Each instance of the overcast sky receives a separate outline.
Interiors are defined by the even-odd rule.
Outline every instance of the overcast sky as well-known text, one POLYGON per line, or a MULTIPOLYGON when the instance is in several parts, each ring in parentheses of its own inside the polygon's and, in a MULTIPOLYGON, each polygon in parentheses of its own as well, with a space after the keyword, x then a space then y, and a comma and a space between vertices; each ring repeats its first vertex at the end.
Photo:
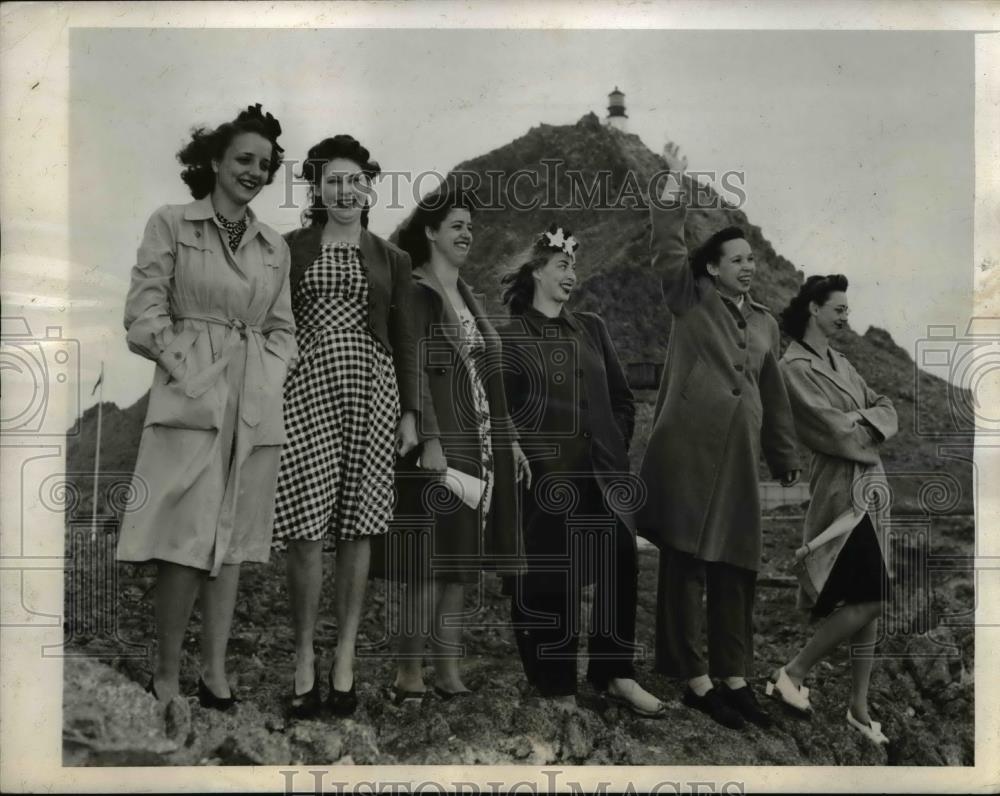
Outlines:
MULTIPOLYGON (((365 143, 386 170, 447 171, 460 162, 505 145, 539 123, 570 124, 592 109, 603 117, 608 93, 616 85, 625 92, 631 128, 656 152, 667 137, 681 145, 692 169, 746 172, 747 214, 779 252, 808 273, 844 272, 851 280, 852 323, 859 332, 877 324, 909 350, 928 324, 965 324, 971 310, 972 278, 973 120, 973 37, 965 33, 598 31, 188 30, 74 29, 70 41, 70 210, 76 328, 83 350, 85 380, 106 360, 105 398, 127 406, 148 388, 152 367, 126 351, 121 319, 129 273, 145 220, 160 204, 189 201, 174 156, 194 124, 217 124, 257 101, 283 122, 286 157, 301 159, 309 146, 327 135, 348 131, 365 143)), ((261 218, 284 232, 298 224, 298 209, 281 208, 283 189, 276 181, 252 205, 261 218)), ((410 208, 375 210, 371 228, 387 234, 410 208)))

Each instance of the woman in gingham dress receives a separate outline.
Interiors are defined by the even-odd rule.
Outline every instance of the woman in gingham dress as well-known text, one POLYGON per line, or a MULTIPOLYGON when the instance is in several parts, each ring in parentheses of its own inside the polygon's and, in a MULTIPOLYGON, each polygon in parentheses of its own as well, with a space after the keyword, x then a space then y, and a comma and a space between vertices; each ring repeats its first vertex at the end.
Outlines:
POLYGON ((413 341, 407 316, 411 276, 408 256, 367 231, 367 197, 379 167, 353 137, 342 135, 322 141, 309 151, 302 176, 310 182, 313 201, 307 213, 311 225, 286 236, 292 253, 292 303, 301 355, 299 368, 287 383, 285 393, 288 442, 283 454, 276 501, 275 540, 288 546, 288 580, 296 645, 296 670, 290 708, 295 717, 315 715, 320 709, 318 665, 313 646, 322 577, 323 539, 332 537, 337 547, 335 582, 338 640, 334 663, 329 673, 329 706, 338 716, 353 713, 357 703, 353 669, 355 648, 370 560, 370 539, 386 533, 394 506, 393 475, 396 454, 405 454, 416 445, 416 384, 413 341))
POLYGON ((460 276, 472 242, 472 197, 450 187, 424 199, 400 234, 400 243, 416 264, 411 305, 420 381, 419 449, 401 460, 398 470, 398 500, 391 535, 373 546, 373 572, 406 581, 407 589, 401 592, 401 620, 396 678, 389 698, 396 704, 423 699, 426 690, 421 672, 426 641, 431 641, 435 679, 434 690, 443 700, 469 693, 458 668, 462 626, 454 620, 463 613, 465 586, 479 581, 483 570, 513 570, 519 565, 521 552, 516 515, 516 481, 530 476, 508 415, 500 362, 500 339, 483 310, 483 302, 460 276), (483 493, 473 508, 442 487, 441 474, 450 468, 484 481, 483 493))

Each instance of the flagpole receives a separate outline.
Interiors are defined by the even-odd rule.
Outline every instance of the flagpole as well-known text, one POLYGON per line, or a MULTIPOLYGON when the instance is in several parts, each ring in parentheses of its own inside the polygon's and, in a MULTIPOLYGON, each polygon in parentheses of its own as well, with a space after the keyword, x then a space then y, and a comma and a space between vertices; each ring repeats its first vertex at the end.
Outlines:
POLYGON ((93 482, 93 503, 91 537, 92 542, 96 539, 97 529, 98 497, 98 487, 100 463, 100 452, 102 432, 103 389, 104 364, 102 360, 100 375, 96 386, 99 391, 98 398, 98 407, 95 449, 95 460, 93 482))

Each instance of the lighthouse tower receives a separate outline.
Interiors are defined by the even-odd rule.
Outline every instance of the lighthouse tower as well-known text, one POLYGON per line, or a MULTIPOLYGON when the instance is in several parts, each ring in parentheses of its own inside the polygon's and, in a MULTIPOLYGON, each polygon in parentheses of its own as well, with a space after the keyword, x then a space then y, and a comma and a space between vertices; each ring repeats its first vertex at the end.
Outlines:
POLYGON ((617 86, 608 96, 608 114, 605 120, 605 124, 616 128, 623 131, 627 131, 628 127, 628 118, 625 110, 624 93, 619 90, 617 86))

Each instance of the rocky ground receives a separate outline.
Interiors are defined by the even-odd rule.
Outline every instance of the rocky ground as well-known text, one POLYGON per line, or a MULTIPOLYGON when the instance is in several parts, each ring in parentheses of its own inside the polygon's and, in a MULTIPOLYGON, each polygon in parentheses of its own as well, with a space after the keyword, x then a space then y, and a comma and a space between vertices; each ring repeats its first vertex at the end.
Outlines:
MULTIPOLYGON (((152 636, 151 577, 147 569, 119 566, 115 601, 105 607, 120 639, 110 644, 105 633, 75 634, 71 645, 85 656, 66 659, 64 702, 64 759, 66 765, 416 764, 759 765, 971 765, 973 761, 973 629, 943 625, 947 614, 957 626, 975 604, 970 571, 953 571, 928 578, 929 593, 908 588, 907 598, 884 626, 892 632, 881 645, 872 688, 872 711, 893 743, 881 750, 846 728, 844 716, 849 677, 846 650, 817 667, 810 682, 815 714, 809 722, 785 715, 774 702, 771 709, 780 722, 773 730, 730 731, 679 705, 677 684, 651 672, 649 659, 638 663, 642 683, 666 700, 671 708, 665 720, 641 719, 605 702, 583 684, 578 713, 564 714, 530 692, 522 675, 499 586, 491 577, 471 600, 465 680, 479 689, 474 696, 446 703, 430 697, 420 706, 393 707, 382 697, 394 669, 383 634, 388 607, 394 598, 383 582, 372 582, 362 634, 366 649, 358 670, 359 710, 352 720, 290 721, 282 710, 292 677, 292 651, 281 555, 276 553, 269 565, 245 568, 230 651, 230 677, 241 703, 228 714, 201 709, 194 698, 176 699, 163 710, 142 690, 149 677, 151 660, 142 647, 152 636)), ((794 606, 795 591, 786 579, 788 560, 801 524, 797 518, 769 520, 756 614, 757 687, 761 688, 770 668, 788 659, 809 630, 794 606)), ((647 548, 641 555, 638 639, 651 650, 655 601, 656 552, 647 548)), ((972 523, 964 518, 939 518, 934 524, 933 553, 957 556, 972 550, 972 523)), ((324 600, 319 639, 324 665, 329 665, 336 639, 330 588, 324 600)), ((198 625, 196 616, 185 644, 184 693, 195 693, 198 625)), ((69 574, 67 584, 70 599, 83 582, 69 574)))

